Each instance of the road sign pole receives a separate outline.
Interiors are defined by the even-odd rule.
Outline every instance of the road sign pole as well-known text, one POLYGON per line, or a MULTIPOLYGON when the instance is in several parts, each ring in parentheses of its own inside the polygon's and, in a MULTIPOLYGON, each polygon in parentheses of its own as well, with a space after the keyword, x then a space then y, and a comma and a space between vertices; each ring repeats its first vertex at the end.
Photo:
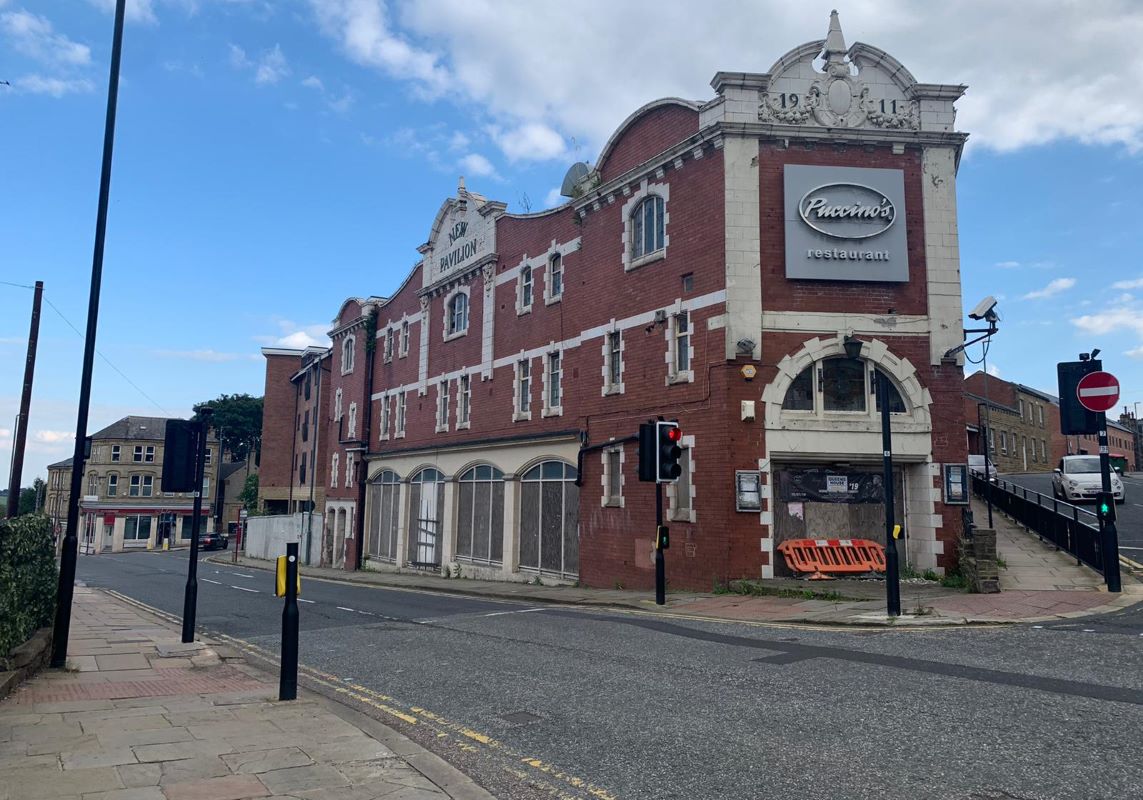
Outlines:
POLYGON ((661 539, 661 531, 663 524, 663 516, 662 509, 663 497, 662 482, 657 482, 655 486, 656 490, 656 527, 654 556, 655 560, 655 601, 657 605, 665 605, 665 556, 661 539))
POLYGON ((201 410, 197 428, 196 449, 195 492, 194 497, 191 539, 186 586, 184 592, 184 602, 182 632, 182 643, 193 643, 196 619, 197 601, 197 574, 204 474, 206 442, 212 410, 208 407, 201 410))
MULTIPOLYGON (((1115 593, 1121 592, 1121 579, 1118 548, 1117 531, 1114 512, 1101 527, 1101 549, 1103 557, 1103 568, 1105 581, 1108 591, 1115 593)), ((1102 492, 1111 499, 1111 506, 1113 513, 1115 501, 1112 492, 1106 414, 1101 411, 1098 416, 1099 422, 1098 437, 1102 492)))
POLYGON ((298 561, 299 546, 297 542, 291 542, 286 545, 285 601, 282 618, 282 650, 280 668, 279 700, 283 701, 296 700, 297 694, 299 617, 297 599, 298 561))

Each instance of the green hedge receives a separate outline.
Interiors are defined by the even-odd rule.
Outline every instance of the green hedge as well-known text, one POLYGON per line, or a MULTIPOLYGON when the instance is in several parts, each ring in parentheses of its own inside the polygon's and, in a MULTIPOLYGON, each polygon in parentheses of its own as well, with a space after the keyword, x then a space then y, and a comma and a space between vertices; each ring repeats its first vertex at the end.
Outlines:
POLYGON ((51 623, 54 615, 58 579, 50 519, 42 515, 27 515, 10 520, 0 520, 0 661, 4 660, 12 649, 29 639, 35 630, 51 623))

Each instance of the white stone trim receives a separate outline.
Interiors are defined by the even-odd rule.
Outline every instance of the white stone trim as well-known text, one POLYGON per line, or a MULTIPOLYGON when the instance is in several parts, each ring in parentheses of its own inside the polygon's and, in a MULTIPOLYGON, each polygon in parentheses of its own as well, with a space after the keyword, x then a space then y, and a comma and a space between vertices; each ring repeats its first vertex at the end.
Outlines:
POLYGON ((435 433, 449 432, 449 403, 450 399, 449 384, 449 380, 445 379, 441 379, 436 382, 437 388, 437 401, 435 433))
POLYGON ((601 352, 603 356, 601 396, 625 394, 625 385, 623 380, 625 365, 625 357, 626 341, 621 329, 613 317, 611 321, 611 328, 605 332, 602 338, 601 352), (609 338, 612 333, 619 335, 619 382, 615 384, 610 383, 611 371, 611 351, 609 338))
POLYGON ((356 356, 355 347, 356 338, 355 334, 346 335, 341 344, 341 375, 352 374, 355 364, 355 360, 356 356))
POLYGON ((337 422, 341 420, 343 413, 343 389, 339 387, 335 390, 334 401, 334 421, 337 422))
POLYGON ((522 351, 515 357, 513 373, 513 413, 512 418, 513 422, 526 421, 531 420, 531 408, 534 401, 534 378, 533 357, 522 351), (522 362, 528 362, 528 378, 529 382, 527 395, 529 400, 529 406, 527 410, 521 409, 520 398, 520 366, 522 362))
POLYGON ((542 370, 543 402, 541 414, 543 418, 558 416, 562 416, 563 412, 564 389, 562 385, 565 368, 564 352, 557 346, 555 342, 551 342, 545 352, 542 362, 542 370), (550 365, 550 358, 554 355, 559 357, 559 369, 557 378, 560 402, 556 405, 550 405, 549 379, 550 365))
MULTIPOLYGON (((645 265, 666 258, 670 240, 669 226, 670 221, 669 202, 669 183, 650 183, 645 177, 640 183, 639 189, 630 194, 629 198, 621 208, 622 230, 621 237, 622 261, 626 273, 645 265), (662 248, 634 259, 632 253, 634 230, 633 213, 642 201, 653 195, 661 196, 664 202, 664 239, 662 248)), ((628 196, 628 187, 624 187, 624 195, 628 196)))
POLYGON ((420 299, 421 304, 419 354, 418 377, 418 396, 423 396, 427 394, 428 361, 429 355, 429 332, 430 304, 427 296, 420 299))
POLYGON ((667 370, 666 385, 694 382, 694 339, 695 329, 689 310, 684 308, 681 300, 676 300, 674 308, 667 311, 667 322, 664 333, 667 341, 667 350, 666 354, 667 370), (687 314, 688 332, 687 338, 688 358, 688 364, 692 368, 685 370, 676 370, 676 351, 677 345, 676 330, 677 326, 676 317, 687 314))
MULTIPOLYGON (((608 331, 616 328, 623 331, 635 328, 643 328, 655 322, 656 311, 670 312, 670 308, 692 311, 700 310, 723 303, 726 299, 726 290, 719 290, 708 294, 675 302, 671 307, 652 309, 632 316, 583 330, 578 334, 555 344, 563 352, 574 349, 594 339, 601 337, 608 331)), ((547 344, 497 358, 493 363, 493 369, 500 369, 510 367, 519 359, 540 357, 551 348, 547 344)), ((427 391, 427 381, 421 377, 417 382, 387 389, 390 393, 400 391, 416 391, 423 396, 427 391)), ((469 371, 480 368, 478 364, 464 366, 445 374, 445 377, 454 377, 464 371, 469 371)), ((375 400, 379 398, 383 392, 377 391, 370 398, 375 400)), ((427 360, 425 370, 427 373, 427 360)))
POLYGON ((471 424, 473 406, 472 401, 473 396, 472 387, 472 377, 471 373, 465 373, 456 377, 456 420, 455 429, 459 431, 469 429, 471 424), (468 418, 461 421, 461 412, 463 405, 462 381, 467 378, 468 382, 468 418))
POLYGON ((482 314, 481 349, 481 380, 490 380, 493 376, 495 319, 496 315, 495 265, 488 265, 482 273, 482 290, 481 294, 482 314))
POLYGON ((349 407, 348 436, 351 439, 356 438, 357 428, 357 405, 356 400, 350 403, 349 407))
MULTIPOLYGON (((922 149, 922 204, 924 215, 924 236, 931 365, 940 364, 945 352, 963 343, 963 310, 960 269, 956 190, 956 172, 958 148, 929 145, 922 149)), ((956 356, 958 364, 964 364, 963 352, 956 356)))
POLYGON ((391 421, 392 411, 391 396, 384 392, 380 399, 381 412, 380 417, 380 424, 379 441, 384 441, 389 439, 389 430, 391 421))
POLYGON ((466 336, 470 325, 472 308, 471 304, 470 287, 466 285, 457 285, 445 298, 443 308, 443 321, 442 335, 445 342, 457 339, 466 336), (463 328, 453 332, 448 331, 452 315, 451 304, 458 295, 465 295, 466 302, 465 324, 463 328))
POLYGON ((339 464, 340 460, 340 456, 339 452, 334 452, 331 457, 331 473, 330 488, 336 488, 338 483, 338 477, 340 469, 339 464))
POLYGON ((689 478, 689 486, 690 508, 682 510, 678 508, 679 481, 667 483, 666 488, 668 503, 668 516, 671 521, 679 521, 692 523, 696 522, 695 502, 697 494, 697 490, 695 478, 695 460, 694 456, 695 442, 695 435, 684 435, 680 442, 688 460, 689 478))
POLYGON ((626 478, 624 469, 625 461, 625 448, 621 443, 612 447, 601 449, 602 477, 601 475, 602 488, 600 501, 602 508, 625 508, 625 490, 626 478), (609 457, 610 453, 619 453, 619 494, 615 496, 608 495, 611 483, 610 462, 609 457))

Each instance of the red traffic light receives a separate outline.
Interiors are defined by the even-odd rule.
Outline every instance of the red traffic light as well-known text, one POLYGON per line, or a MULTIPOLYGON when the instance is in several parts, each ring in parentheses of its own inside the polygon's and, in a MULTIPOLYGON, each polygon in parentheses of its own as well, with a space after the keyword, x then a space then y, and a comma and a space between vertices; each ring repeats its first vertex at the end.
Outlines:
POLYGON ((681 429, 677 427, 672 427, 667 430, 667 438, 673 442, 677 442, 681 440, 682 436, 681 429))

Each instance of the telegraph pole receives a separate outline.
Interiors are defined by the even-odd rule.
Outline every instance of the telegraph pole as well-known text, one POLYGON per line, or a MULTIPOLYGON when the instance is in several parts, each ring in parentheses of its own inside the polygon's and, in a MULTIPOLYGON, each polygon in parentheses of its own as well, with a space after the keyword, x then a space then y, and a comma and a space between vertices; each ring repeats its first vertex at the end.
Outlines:
POLYGON ((8 495, 7 518, 15 518, 18 512, 24 456, 35 365, 43 286, 43 281, 35 281, 33 303, 27 355, 19 414, 17 418, 8 495))
POLYGON ((125 6, 125 0, 116 0, 102 163, 85 344, 81 379, 66 526, 62 549, 55 620, 53 631, 53 645, 50 666, 61 669, 66 663, 77 554, 77 529, 79 522, 79 501, 82 489, 95 343, 96 338, 110 185, 125 6))

